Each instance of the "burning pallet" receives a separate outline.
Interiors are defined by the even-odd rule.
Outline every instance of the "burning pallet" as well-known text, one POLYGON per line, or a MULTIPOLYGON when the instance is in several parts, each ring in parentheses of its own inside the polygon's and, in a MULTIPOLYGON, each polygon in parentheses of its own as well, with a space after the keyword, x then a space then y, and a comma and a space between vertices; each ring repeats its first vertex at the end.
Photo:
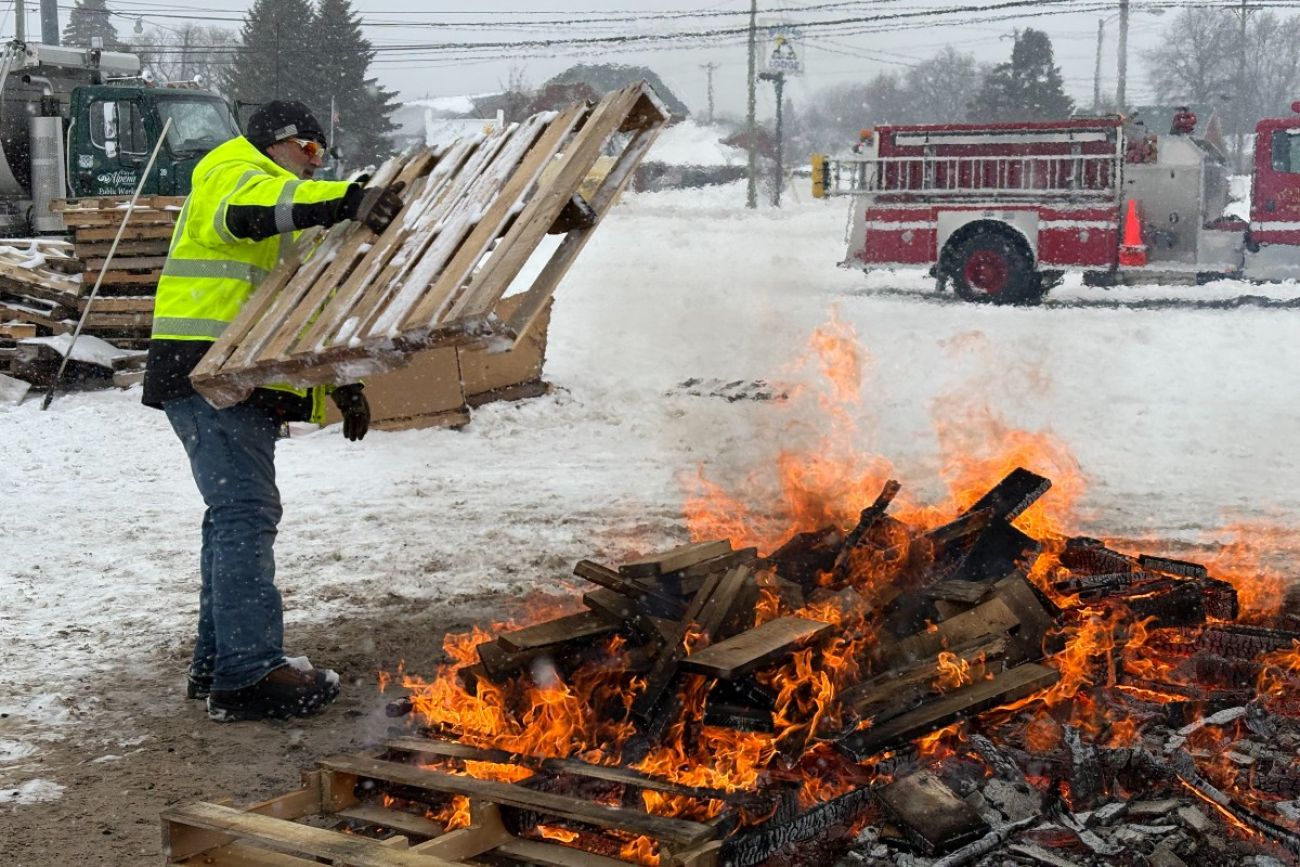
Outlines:
POLYGON ((256 386, 282 381, 304 386, 346 382, 400 367, 418 350, 466 343, 517 342, 540 316, 557 284, 628 180, 669 116, 651 88, 643 83, 610 93, 597 104, 577 103, 560 112, 544 112, 482 136, 461 138, 443 150, 423 150, 386 162, 371 183, 406 182, 405 206, 394 222, 378 237, 364 226, 344 223, 325 231, 306 231, 297 243, 301 254, 282 263, 262 284, 192 375, 196 388, 219 408, 239 402, 256 386), (548 233, 564 236, 507 318, 497 311, 497 304, 548 233), (579 190, 607 149, 618 156, 587 197, 579 190))
MULTIPOLYGON (((1300 852, 1300 833, 1262 815, 1208 759, 1229 749, 1243 773, 1284 797, 1300 795, 1300 770, 1291 754, 1228 731, 1250 719, 1253 731, 1276 732, 1279 724, 1242 707, 1207 716, 1202 709, 1241 699, 1241 681, 1195 679, 1201 667, 1260 676, 1300 672, 1300 641, 1281 631, 1236 623, 1237 592, 1196 563, 1154 556, 1128 556, 1095 539, 1054 540, 1051 552, 1012 523, 1049 489, 1048 479, 1020 468, 946 525, 922 530, 888 514, 900 487, 890 481, 853 526, 800 533, 766 556, 723 540, 695 543, 614 566, 583 559, 573 573, 588 584, 579 610, 542 622, 447 644, 454 661, 435 681, 404 678, 409 694, 389 704, 390 717, 407 719, 407 729, 374 753, 323 760, 303 790, 243 811, 206 804, 169 811, 164 818, 171 863, 299 863, 300 857, 327 857, 344 864, 413 864, 466 859, 612 867, 621 863, 745 867, 771 860, 828 864, 856 839, 887 864, 975 865, 996 852, 997 863, 1067 865, 1163 845, 1175 860, 1173 837, 1225 847, 1198 802, 1290 852, 1300 852), (1116 745, 1050 715, 1091 682, 1160 735, 1159 747, 1116 745), (1158 806, 1134 804, 1134 824, 1120 824, 1126 804, 1102 804, 1109 795, 1158 789, 1166 793, 1177 822, 1157 823, 1158 806), (1110 642, 1080 655, 1077 640, 1105 626, 1110 642), (334 831, 286 822, 309 814, 327 818, 334 831)), ((1281 741, 1300 746, 1300 724, 1281 741)))

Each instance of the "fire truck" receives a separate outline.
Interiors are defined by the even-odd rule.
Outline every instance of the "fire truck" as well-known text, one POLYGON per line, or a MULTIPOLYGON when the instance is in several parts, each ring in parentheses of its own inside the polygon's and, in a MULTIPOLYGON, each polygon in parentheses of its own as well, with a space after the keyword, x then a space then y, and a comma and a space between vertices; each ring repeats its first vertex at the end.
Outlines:
POLYGON ((1300 116, 1262 120, 1257 125, 1249 222, 1224 214, 1229 202, 1228 164, 1218 146, 1195 135, 1196 117, 1180 110, 1166 133, 1154 133, 1117 116, 1071 119, 1052 122, 881 126, 865 133, 853 156, 813 156, 813 196, 852 198, 845 266, 868 270, 928 267, 942 292, 949 284, 963 300, 1001 304, 1035 304, 1070 271, 1082 271, 1086 284, 1108 286, 1158 282, 1198 283, 1223 277, 1262 282, 1300 277, 1300 116))

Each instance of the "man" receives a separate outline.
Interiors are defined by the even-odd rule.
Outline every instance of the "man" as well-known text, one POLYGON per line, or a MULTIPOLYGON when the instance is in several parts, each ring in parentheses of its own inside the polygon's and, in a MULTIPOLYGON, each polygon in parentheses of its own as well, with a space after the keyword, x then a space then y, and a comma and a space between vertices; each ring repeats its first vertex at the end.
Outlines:
MULTIPOLYGON (((310 180, 323 161, 327 141, 320 125, 303 103, 274 101, 261 106, 249 119, 246 134, 218 146, 195 166, 191 192, 180 215, 158 287, 144 385, 143 403, 163 410, 187 452, 196 484, 207 507, 202 524, 199 621, 186 694, 207 700, 208 717, 220 721, 284 718, 318 712, 337 697, 340 679, 334 671, 313 669, 300 657, 291 664, 284 654, 281 597, 274 583, 273 545, 282 511, 274 476, 274 444, 283 422, 323 418, 322 391, 278 386, 256 389, 246 402, 218 411, 194 391, 188 376, 265 276, 292 247, 299 230, 352 218, 381 233, 402 206, 400 182, 385 188, 366 188, 354 182, 310 180)), ((344 416, 343 433, 351 441, 362 439, 369 425, 369 409, 360 384, 335 388, 331 396, 344 416)))

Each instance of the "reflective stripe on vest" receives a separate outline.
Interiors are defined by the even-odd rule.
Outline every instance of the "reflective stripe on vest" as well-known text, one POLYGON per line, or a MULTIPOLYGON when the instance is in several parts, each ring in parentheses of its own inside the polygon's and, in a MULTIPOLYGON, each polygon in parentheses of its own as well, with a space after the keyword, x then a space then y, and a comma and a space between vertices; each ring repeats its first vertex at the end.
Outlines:
POLYGON ((162 270, 163 275, 173 277, 198 278, 220 278, 237 279, 256 286, 268 275, 268 271, 252 264, 233 260, 199 259, 181 259, 169 257, 162 270))
POLYGON ((219 320, 191 318, 161 317, 155 317, 153 326, 155 334, 164 334, 171 338, 198 338, 215 340, 220 337, 229 323, 219 320))
POLYGON ((252 179, 265 173, 254 169, 245 172, 230 191, 219 203, 214 212, 213 229, 226 243, 233 245, 238 244, 238 239, 229 232, 225 224, 225 216, 229 200, 247 183, 252 179))

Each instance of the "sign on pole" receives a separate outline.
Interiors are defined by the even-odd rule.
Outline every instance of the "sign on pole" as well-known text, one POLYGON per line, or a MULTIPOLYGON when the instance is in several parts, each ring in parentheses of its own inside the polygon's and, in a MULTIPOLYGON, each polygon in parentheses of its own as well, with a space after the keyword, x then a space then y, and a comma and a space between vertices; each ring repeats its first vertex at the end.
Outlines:
POLYGON ((803 49, 801 28, 796 25, 788 23, 768 23, 764 25, 766 34, 765 55, 765 67, 768 72, 779 72, 788 75, 798 75, 803 73, 803 49))

